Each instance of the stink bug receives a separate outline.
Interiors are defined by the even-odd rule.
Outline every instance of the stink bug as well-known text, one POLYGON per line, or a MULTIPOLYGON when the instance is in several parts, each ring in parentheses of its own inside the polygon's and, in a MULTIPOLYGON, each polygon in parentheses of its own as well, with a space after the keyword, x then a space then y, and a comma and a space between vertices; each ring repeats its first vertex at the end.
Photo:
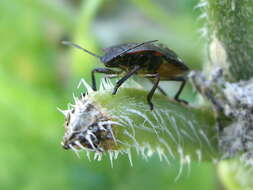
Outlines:
POLYGON ((97 90, 96 86, 95 73, 103 73, 111 76, 112 77, 117 77, 123 74, 123 77, 119 80, 117 82, 112 93, 114 95, 117 91, 120 86, 130 77, 135 74, 143 77, 148 78, 153 82, 153 86, 147 96, 147 101, 150 106, 151 111, 153 109, 153 105, 151 101, 152 97, 154 93, 157 88, 165 95, 164 91, 159 87, 159 80, 174 81, 180 81, 182 82, 180 87, 174 98, 177 101, 186 103, 187 102, 178 98, 183 89, 185 85, 186 81, 186 74, 188 73, 189 69, 183 62, 171 49, 163 47, 152 43, 159 41, 155 40, 141 43, 130 43, 122 44, 103 49, 105 53, 103 56, 99 56, 73 43, 69 42, 64 42, 64 44, 73 46, 82 50, 89 54, 98 58, 103 62, 106 68, 96 68, 92 70, 91 74, 92 82, 92 86, 93 90, 97 90), (116 68, 119 70, 117 71, 108 68, 116 68))

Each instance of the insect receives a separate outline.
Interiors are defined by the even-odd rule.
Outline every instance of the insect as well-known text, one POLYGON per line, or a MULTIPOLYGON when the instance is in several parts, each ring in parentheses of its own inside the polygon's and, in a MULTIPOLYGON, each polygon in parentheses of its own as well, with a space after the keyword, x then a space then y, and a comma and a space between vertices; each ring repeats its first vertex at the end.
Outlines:
POLYGON ((63 41, 64 44, 73 46, 80 49, 89 54, 100 59, 100 60, 105 66, 105 68, 96 68, 92 70, 91 74, 92 82, 92 86, 93 90, 97 90, 96 86, 95 73, 103 73, 112 77, 124 76, 117 81, 112 94, 115 95, 119 87, 128 79, 135 74, 142 77, 150 79, 153 85, 147 96, 147 101, 149 105, 151 110, 153 110, 153 104, 151 100, 157 87, 162 94, 166 95, 164 91, 159 87, 159 80, 170 81, 180 81, 181 83, 179 89, 174 97, 175 101, 187 103, 186 101, 178 99, 185 85, 187 78, 187 74, 189 69, 184 63, 176 54, 175 52, 168 48, 153 44, 159 40, 154 40, 141 43, 129 43, 117 45, 107 48, 102 50, 106 53, 102 56, 97 55, 71 42, 63 41), (117 70, 110 69, 115 67, 117 70))

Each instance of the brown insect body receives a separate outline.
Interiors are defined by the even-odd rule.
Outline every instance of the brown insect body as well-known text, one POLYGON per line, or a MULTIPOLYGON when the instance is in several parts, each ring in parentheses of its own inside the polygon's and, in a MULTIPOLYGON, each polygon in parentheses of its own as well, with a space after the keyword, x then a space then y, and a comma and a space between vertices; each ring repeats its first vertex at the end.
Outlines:
POLYGON ((137 43, 129 43, 127 44, 123 44, 104 49, 105 53, 101 60, 105 65, 107 67, 116 68, 120 68, 125 71, 129 71, 133 69, 135 65, 140 65, 141 69, 135 74, 150 78, 150 75, 158 73, 160 74, 160 80, 169 80, 172 78, 183 76, 189 71, 188 67, 178 57, 173 51, 168 48, 163 48, 165 47, 158 46, 151 44, 147 44, 133 49, 129 51, 123 55, 119 55, 124 51, 126 51, 130 48, 132 48, 138 45, 137 43))
POLYGON ((158 85, 160 80, 164 80, 181 81, 182 83, 178 91, 175 96, 175 100, 187 103, 183 100, 179 100, 179 96, 185 84, 186 80, 186 76, 189 70, 189 69, 177 55, 171 49, 158 45, 152 44, 158 40, 154 40, 142 43, 132 43, 122 44, 103 49, 105 53, 103 56, 99 56, 75 44, 69 42, 65 42, 65 44, 71 45, 76 47, 94 56, 99 58, 104 64, 106 68, 96 68, 92 70, 92 87, 94 91, 96 88, 95 73, 103 73, 109 76, 113 77, 121 76, 123 72, 123 77, 117 82, 113 91, 113 94, 115 94, 120 86, 129 78, 135 74, 147 78, 151 79, 154 84, 150 92, 148 93, 147 98, 151 110, 153 109, 153 105, 151 101, 153 95, 157 87, 164 95, 166 95, 164 92, 158 85), (112 69, 110 68, 117 68, 117 71, 112 69))

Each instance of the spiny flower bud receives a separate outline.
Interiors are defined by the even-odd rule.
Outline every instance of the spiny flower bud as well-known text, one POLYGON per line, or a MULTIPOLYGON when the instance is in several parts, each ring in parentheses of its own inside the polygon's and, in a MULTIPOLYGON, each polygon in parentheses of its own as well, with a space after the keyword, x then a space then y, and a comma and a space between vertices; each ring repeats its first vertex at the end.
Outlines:
POLYGON ((89 158, 89 152, 94 152, 94 158, 100 160, 103 154, 108 153, 112 164, 113 160, 117 158, 120 153, 127 154, 131 165, 132 165, 132 159, 131 150, 135 149, 137 153, 145 159, 157 153, 160 159, 168 162, 172 159, 179 159, 181 164, 190 164, 191 160, 195 159, 199 161, 209 159, 213 160, 216 155, 216 140, 210 137, 216 133, 213 127, 214 121, 212 113, 208 110, 202 109, 200 110, 194 107, 183 105, 162 95, 156 94, 154 96, 155 109, 151 112, 146 101, 146 91, 132 87, 136 84, 131 81, 131 88, 124 87, 119 89, 117 95, 113 96, 112 93, 113 85, 107 80, 102 80, 99 91, 93 91, 89 85, 83 80, 81 82, 85 87, 88 93, 78 98, 74 97, 74 103, 66 110, 60 110, 64 115, 66 120, 65 125, 65 133, 62 144, 63 148, 72 150, 78 155, 81 150, 85 150, 89 158))

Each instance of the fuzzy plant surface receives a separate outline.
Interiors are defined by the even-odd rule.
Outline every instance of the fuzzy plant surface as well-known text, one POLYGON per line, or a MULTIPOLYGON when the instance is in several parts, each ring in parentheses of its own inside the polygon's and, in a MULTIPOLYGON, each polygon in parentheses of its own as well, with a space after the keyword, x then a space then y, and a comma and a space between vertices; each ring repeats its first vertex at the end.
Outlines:
POLYGON ((253 36, 252 34, 253 28, 252 18, 253 14, 253 1, 251 0, 202 0, 198 6, 204 9, 202 18, 206 18, 206 25, 203 31, 207 34, 207 37, 209 41, 209 58, 211 66, 210 70, 215 67, 219 67, 223 68, 228 79, 233 81, 248 80, 252 78, 253 74, 253 62, 252 64, 253 56, 253 44, 252 46, 253 36))
POLYGON ((65 127, 66 131, 62 144, 64 148, 71 149, 77 153, 81 150, 85 150, 88 154, 93 151, 96 158, 101 159, 103 153, 108 152, 111 160, 116 159, 119 153, 127 153, 131 164, 131 151, 135 150, 145 159, 157 152, 160 158, 168 162, 172 159, 179 159, 182 164, 190 164, 191 160, 201 161, 205 160, 207 161, 214 160, 218 158, 217 140, 214 136, 218 133, 215 127, 215 118, 212 111, 207 107, 196 107, 183 104, 159 94, 154 95, 153 101, 155 108, 151 111, 146 101, 146 91, 136 85, 133 88, 134 82, 130 82, 131 89, 123 86, 116 95, 112 95, 113 85, 107 80, 102 80, 99 91, 93 91, 91 87, 83 80, 79 83, 84 85, 88 92, 80 98, 74 97, 74 104, 70 105, 67 110, 60 110, 66 117, 65 127))

